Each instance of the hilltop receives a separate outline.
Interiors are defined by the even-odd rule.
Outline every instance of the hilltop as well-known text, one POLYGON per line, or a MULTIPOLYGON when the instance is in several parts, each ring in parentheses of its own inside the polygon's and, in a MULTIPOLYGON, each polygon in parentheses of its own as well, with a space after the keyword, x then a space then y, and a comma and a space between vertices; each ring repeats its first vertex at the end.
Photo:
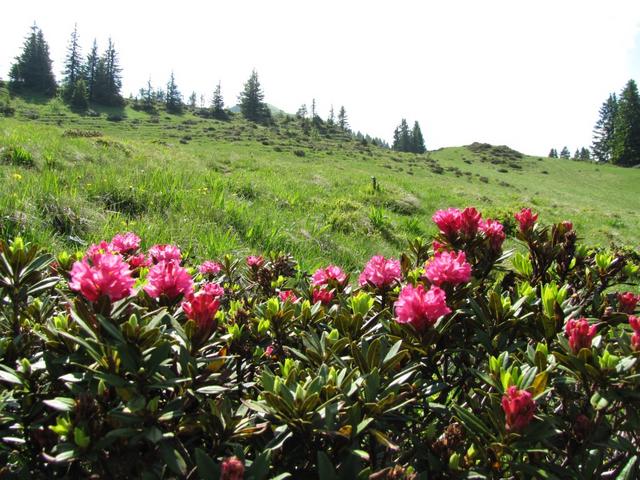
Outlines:
POLYGON ((124 230, 134 230, 148 242, 177 242, 196 258, 213 258, 225 253, 279 250, 291 252, 309 267, 329 261, 354 269, 375 253, 395 255, 410 239, 436 231, 429 218, 437 208, 475 206, 487 216, 512 224, 512 212, 523 206, 532 206, 546 223, 570 218, 588 244, 637 244, 637 233, 640 229, 640 201, 637 195, 640 170, 589 163, 529 156, 507 148, 478 143, 432 151, 421 155, 396 152, 359 141, 343 131, 302 128, 295 117, 276 115, 273 125, 263 126, 235 117, 229 122, 200 118, 189 112, 182 115, 152 115, 129 108, 106 108, 84 116, 73 113, 58 100, 33 102, 17 100, 13 118, 0 118, 0 234, 7 237, 22 232, 29 240, 74 249, 124 230), (379 187, 374 190, 371 176, 379 187))

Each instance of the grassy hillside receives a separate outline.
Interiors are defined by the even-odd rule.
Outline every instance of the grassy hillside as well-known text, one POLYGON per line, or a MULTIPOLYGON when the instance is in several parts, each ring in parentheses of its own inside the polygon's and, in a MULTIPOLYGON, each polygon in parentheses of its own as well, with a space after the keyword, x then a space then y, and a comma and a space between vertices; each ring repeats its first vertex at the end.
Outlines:
POLYGON ((151 115, 128 108, 104 110, 96 117, 74 115, 57 101, 28 103, 17 100, 14 118, 0 118, 0 235, 22 234, 41 243, 73 248, 129 228, 149 242, 177 242, 197 258, 214 258, 226 252, 287 250, 309 267, 332 260, 348 268, 358 268, 372 253, 396 254, 409 238, 435 231, 429 217, 439 208, 474 205, 486 215, 506 220, 520 206, 533 206, 545 222, 570 218, 588 243, 607 244, 611 241, 637 246, 640 227, 640 169, 628 169, 563 160, 522 156, 512 150, 481 145, 448 148, 422 155, 402 154, 362 144, 336 132, 303 131, 295 120, 281 117, 270 128, 235 119, 228 123, 191 116, 151 115), (373 190, 371 176, 376 176, 380 189, 373 190))

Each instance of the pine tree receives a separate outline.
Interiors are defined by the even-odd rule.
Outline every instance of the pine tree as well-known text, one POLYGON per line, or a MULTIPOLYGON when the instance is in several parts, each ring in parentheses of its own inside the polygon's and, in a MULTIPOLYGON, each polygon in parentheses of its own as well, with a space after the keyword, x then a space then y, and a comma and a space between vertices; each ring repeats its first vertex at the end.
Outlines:
POLYGON ((67 51, 67 55, 65 61, 65 65, 63 82, 63 94, 68 100, 72 96, 76 97, 76 83, 78 79, 82 78, 83 70, 82 58, 78 41, 77 23, 72 33, 67 51))
POLYGON ((261 122, 269 120, 271 117, 269 107, 263 102, 264 96, 259 81, 257 72, 253 70, 251 75, 247 82, 244 84, 244 88, 239 97, 239 104, 242 115, 248 120, 256 122, 261 122))
POLYGON ((614 123, 614 128, 612 158, 612 163, 623 166, 631 166, 640 164, 640 98, 635 80, 631 79, 627 83, 620 95, 619 101, 614 123))
POLYGON ((86 110, 88 107, 88 92, 85 80, 81 77, 76 80, 72 89, 70 93, 69 102, 71 106, 79 110, 86 110))
POLYGON ((176 84, 173 71, 171 73, 170 79, 167 85, 167 89, 165 97, 165 104, 167 112, 177 114, 182 113, 183 106, 182 101, 182 97, 176 84))
POLYGON ((338 125, 341 130, 345 131, 349 131, 349 125, 346 113, 344 106, 341 106, 338 116, 338 125))
POLYGON ((303 122, 306 118, 307 114, 307 108, 306 104, 302 104, 296 112, 296 116, 297 118, 302 120, 303 122))
POLYGON ((311 110, 311 119, 314 120, 317 115, 316 110, 316 103, 315 98, 312 99, 311 110))
POLYGON ((613 142, 615 127, 615 119, 618 108, 618 101, 615 93, 609 95, 608 99, 604 102, 599 111, 599 117, 593 129, 593 135, 592 150, 596 161, 601 162, 607 162, 611 161, 613 149, 613 142))
POLYGON ((582 147, 582 148, 580 151, 579 159, 585 161, 590 161, 591 157, 589 149, 582 147))
POLYGON ((115 47, 111 39, 109 39, 108 46, 104 54, 98 61, 96 67, 95 77, 91 94, 93 101, 100 104, 110 106, 120 106, 125 102, 120 93, 122 84, 121 75, 121 68, 120 68, 115 47))
POLYGON ((31 32, 25 40, 22 52, 20 56, 15 58, 15 62, 11 67, 9 74, 10 80, 10 87, 15 90, 19 90, 24 89, 50 96, 54 95, 57 87, 52 69, 52 62, 50 58, 48 45, 44 38, 42 31, 34 24, 31 28, 31 32))
POLYGON ((88 96, 89 101, 94 101, 94 89, 98 64, 99 61, 97 41, 94 39, 92 47, 90 52, 87 58, 84 70, 84 76, 86 79, 87 84, 88 96))
POLYGON ((331 105, 331 106, 327 122, 329 126, 333 126, 335 123, 335 117, 333 105, 331 105))
POLYGON ((212 102, 212 116, 220 120, 228 120, 228 115, 224 108, 224 102, 223 97, 221 93, 221 83, 219 82, 216 87, 214 91, 212 102))
POLYGON ((573 160, 579 160, 580 158, 580 149, 579 151, 578 147, 574 153, 573 160))
POLYGON ((423 136, 418 122, 415 121, 411 136, 411 151, 415 153, 421 154, 426 152, 426 149, 423 136))
POLYGON ((549 158, 558 158, 558 154, 556 149, 552 147, 548 155, 549 158))
MULTIPOLYGON (((393 150, 404 152, 412 152, 414 144, 412 136, 412 131, 410 131, 406 119, 403 118, 399 126, 394 132, 394 137, 393 150)), ((422 141, 422 145, 424 146, 424 141, 422 141)))
POLYGON ((196 92, 194 90, 191 95, 189 97, 189 106, 191 109, 195 109, 196 108, 197 96, 196 92))
POLYGON ((565 159, 570 159, 570 152, 566 145, 564 146, 560 153, 559 157, 565 159))

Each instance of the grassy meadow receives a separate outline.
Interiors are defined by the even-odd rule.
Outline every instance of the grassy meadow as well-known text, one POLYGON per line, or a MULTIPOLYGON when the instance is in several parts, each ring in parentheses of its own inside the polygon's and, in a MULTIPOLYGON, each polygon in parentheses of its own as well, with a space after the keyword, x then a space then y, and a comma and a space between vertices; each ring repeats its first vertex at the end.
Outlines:
POLYGON ((481 145, 447 148, 421 155, 399 153, 364 144, 338 132, 305 131, 295 118, 278 117, 273 127, 252 124, 238 118, 228 122, 200 118, 188 113, 181 115, 151 115, 128 108, 99 111, 100 116, 81 116, 70 111, 60 101, 16 101, 16 115, 0 119, 0 236, 20 235, 53 248, 78 249, 123 230, 134 230, 146 243, 175 242, 197 259, 216 258, 226 253, 266 252, 275 250, 291 252, 308 269, 329 261, 357 270, 373 254, 397 255, 408 239, 435 232, 430 216, 439 208, 475 206, 487 216, 510 222, 513 211, 527 205, 538 211, 543 222, 571 219, 581 237, 589 244, 607 245, 611 242, 637 247, 640 228, 640 170, 565 160, 524 156, 507 148, 481 145), (373 189, 371 176, 375 177, 380 188, 373 189))

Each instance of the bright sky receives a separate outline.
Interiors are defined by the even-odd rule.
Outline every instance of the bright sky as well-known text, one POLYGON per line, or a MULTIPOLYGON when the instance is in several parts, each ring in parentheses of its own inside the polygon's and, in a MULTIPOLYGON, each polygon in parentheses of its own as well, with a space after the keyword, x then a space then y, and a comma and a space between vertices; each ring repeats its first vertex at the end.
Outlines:
POLYGON ((410 123, 419 120, 428 150, 478 141, 507 145, 529 154, 546 155, 550 148, 589 146, 599 107, 611 91, 619 92, 630 77, 640 82, 640 1, 523 0, 414 1, 302 0, 134 1, 111 0, 95 8, 94 2, 78 1, 23 0, 5 5, 0 20, 0 75, 5 79, 14 56, 18 55, 31 25, 35 20, 49 43, 56 75, 60 77, 67 44, 76 21, 85 56, 95 36, 102 51, 111 35, 122 62, 125 95, 137 92, 151 76, 152 85, 164 87, 172 69, 185 99, 193 91, 206 94, 207 102, 219 80, 226 104, 232 106, 252 69, 256 68, 268 102, 291 113, 315 97, 320 115, 327 116, 330 105, 345 106, 352 128, 390 140, 394 128, 404 116, 410 123))

